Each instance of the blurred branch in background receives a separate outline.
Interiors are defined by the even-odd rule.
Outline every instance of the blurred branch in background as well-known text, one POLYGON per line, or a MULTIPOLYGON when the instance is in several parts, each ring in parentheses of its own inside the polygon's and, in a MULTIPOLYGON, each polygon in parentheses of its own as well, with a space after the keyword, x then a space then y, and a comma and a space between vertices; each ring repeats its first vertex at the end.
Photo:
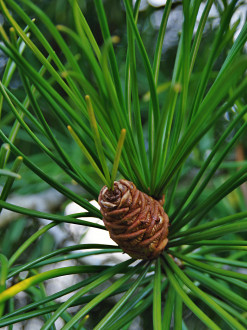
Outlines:
MULTIPOLYGON (((23 207, 29 209, 36 210, 42 212, 52 213, 61 207, 62 203, 64 203, 66 199, 62 194, 58 192, 54 189, 50 189, 36 194, 26 195, 22 195, 10 196, 7 201, 8 203, 23 207)), ((7 226, 11 222, 23 216, 22 215, 8 210, 4 209, 1 214, 0 221, 0 228, 7 226)))

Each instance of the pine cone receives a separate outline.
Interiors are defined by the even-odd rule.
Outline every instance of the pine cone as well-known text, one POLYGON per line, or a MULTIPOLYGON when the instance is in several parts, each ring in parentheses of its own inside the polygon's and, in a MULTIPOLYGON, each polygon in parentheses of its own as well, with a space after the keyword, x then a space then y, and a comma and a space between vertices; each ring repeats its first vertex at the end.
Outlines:
POLYGON ((102 189, 99 196, 99 202, 104 223, 112 238, 127 254, 136 259, 154 259, 163 251, 168 242, 168 231, 169 219, 163 208, 164 200, 158 201, 138 190, 132 182, 126 180, 114 181, 114 190, 109 190, 106 185, 102 189))

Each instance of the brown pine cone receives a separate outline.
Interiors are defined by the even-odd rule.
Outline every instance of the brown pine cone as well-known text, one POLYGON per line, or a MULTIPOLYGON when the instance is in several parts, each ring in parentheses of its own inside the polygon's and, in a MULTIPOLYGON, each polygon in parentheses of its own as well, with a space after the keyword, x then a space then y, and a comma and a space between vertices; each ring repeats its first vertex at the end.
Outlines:
POLYGON ((127 254, 136 259, 154 259, 163 251, 168 242, 168 231, 169 219, 163 208, 164 199, 158 201, 138 190, 132 182, 126 180, 114 181, 114 190, 109 190, 106 185, 101 190, 98 201, 101 208, 104 223, 112 238, 127 254))

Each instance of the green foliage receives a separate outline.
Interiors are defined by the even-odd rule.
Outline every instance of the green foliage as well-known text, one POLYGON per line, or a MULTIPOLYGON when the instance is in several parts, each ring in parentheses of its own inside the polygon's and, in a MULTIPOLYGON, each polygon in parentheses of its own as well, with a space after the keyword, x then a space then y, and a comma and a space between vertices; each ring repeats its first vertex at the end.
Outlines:
POLYGON ((102 0, 96 0, 88 5, 97 17, 102 36, 96 38, 89 23, 95 16, 87 12, 84 16, 85 7, 75 0, 65 2, 72 24, 55 26, 53 14, 51 20, 42 9, 29 0, 0 0, 0 8, 6 22, 0 28, 1 41, 0 49, 8 58, 0 83, 0 136, 3 142, 0 151, 0 183, 3 187, 0 197, 0 211, 7 209, 23 215, 22 219, 2 231, 0 249, 0 327, 40 316, 44 322, 42 329, 54 329, 54 323, 60 316, 65 322, 63 329, 84 328, 88 323, 96 329, 127 329, 138 315, 150 315, 147 327, 156 329, 187 329, 193 322, 211 329, 245 329, 247 325, 246 283, 247 275, 239 270, 247 268, 246 249, 247 212, 244 193, 241 187, 247 180, 247 161, 233 162, 236 144, 242 139, 246 142, 247 110, 245 102, 247 58, 243 51, 247 38, 247 22, 234 42, 233 37, 239 23, 231 24, 231 20, 238 6, 238 1, 216 1, 220 19, 218 29, 211 29, 209 45, 204 33, 214 1, 207 0, 195 34, 196 21, 202 1, 183 1, 182 5, 184 21, 175 54, 175 60, 171 76, 163 74, 171 68, 171 62, 163 64, 163 44, 167 31, 167 23, 173 9, 172 0, 167 0, 157 35, 150 31, 151 38, 157 40, 153 53, 146 43, 145 34, 138 23, 146 19, 139 10, 140 0, 132 7, 132 0, 123 0, 125 11, 118 9, 126 19, 122 39, 111 35, 108 19, 102 0), (82 265, 42 271, 42 266, 70 259, 75 260, 91 255, 120 252, 119 247, 96 244, 80 244, 48 251, 42 248, 42 238, 48 237, 49 230, 61 223, 73 223, 105 230, 104 226, 90 221, 89 217, 101 218, 101 212, 88 201, 97 198, 103 183, 111 187, 116 177, 133 181, 138 189, 158 199, 165 193, 166 198, 165 209, 170 218, 169 241, 167 248, 158 259, 152 262, 129 260, 113 266, 82 265), (14 189, 19 194, 40 191, 50 186, 88 211, 80 214, 64 215, 60 209, 57 213, 42 212, 8 203, 7 198, 14 189), (80 282, 52 295, 46 296, 44 281, 69 274, 93 274, 80 282), (48 225, 33 231, 30 237, 20 238, 29 218, 43 218, 51 221, 48 225), (104 306, 108 298, 120 293, 121 297, 115 306, 105 311, 105 315, 95 321, 89 315, 104 306), (24 290, 30 299, 24 307, 16 308, 13 303, 15 295, 24 290), (82 195, 69 188, 73 181, 87 193, 82 195), (16 76, 21 80, 21 87, 15 91, 10 84, 16 76), (71 297, 61 304, 54 300, 72 292, 71 297), (36 254, 25 255, 32 245, 37 247, 36 254), (82 306, 75 314, 66 310, 72 306, 82 306), (109 280, 113 281, 104 290, 99 286, 109 280), (21 271, 28 271, 25 280, 21 278, 21 271), (13 284, 6 289, 7 280, 13 284), (13 242, 20 242, 13 250, 13 242))

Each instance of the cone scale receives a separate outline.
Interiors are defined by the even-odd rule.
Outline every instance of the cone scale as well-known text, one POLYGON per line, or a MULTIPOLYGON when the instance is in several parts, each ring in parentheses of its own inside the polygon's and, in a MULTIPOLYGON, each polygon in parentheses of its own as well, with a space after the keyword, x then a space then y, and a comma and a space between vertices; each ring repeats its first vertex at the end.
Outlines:
POLYGON ((167 237, 168 233, 169 219, 163 208, 164 199, 159 201, 138 190, 132 182, 126 180, 114 181, 114 189, 110 190, 105 185, 101 190, 99 197, 99 203, 103 217, 104 224, 109 232, 110 236, 122 249, 127 254, 136 259, 152 259, 157 258, 167 245, 168 241, 167 237))

